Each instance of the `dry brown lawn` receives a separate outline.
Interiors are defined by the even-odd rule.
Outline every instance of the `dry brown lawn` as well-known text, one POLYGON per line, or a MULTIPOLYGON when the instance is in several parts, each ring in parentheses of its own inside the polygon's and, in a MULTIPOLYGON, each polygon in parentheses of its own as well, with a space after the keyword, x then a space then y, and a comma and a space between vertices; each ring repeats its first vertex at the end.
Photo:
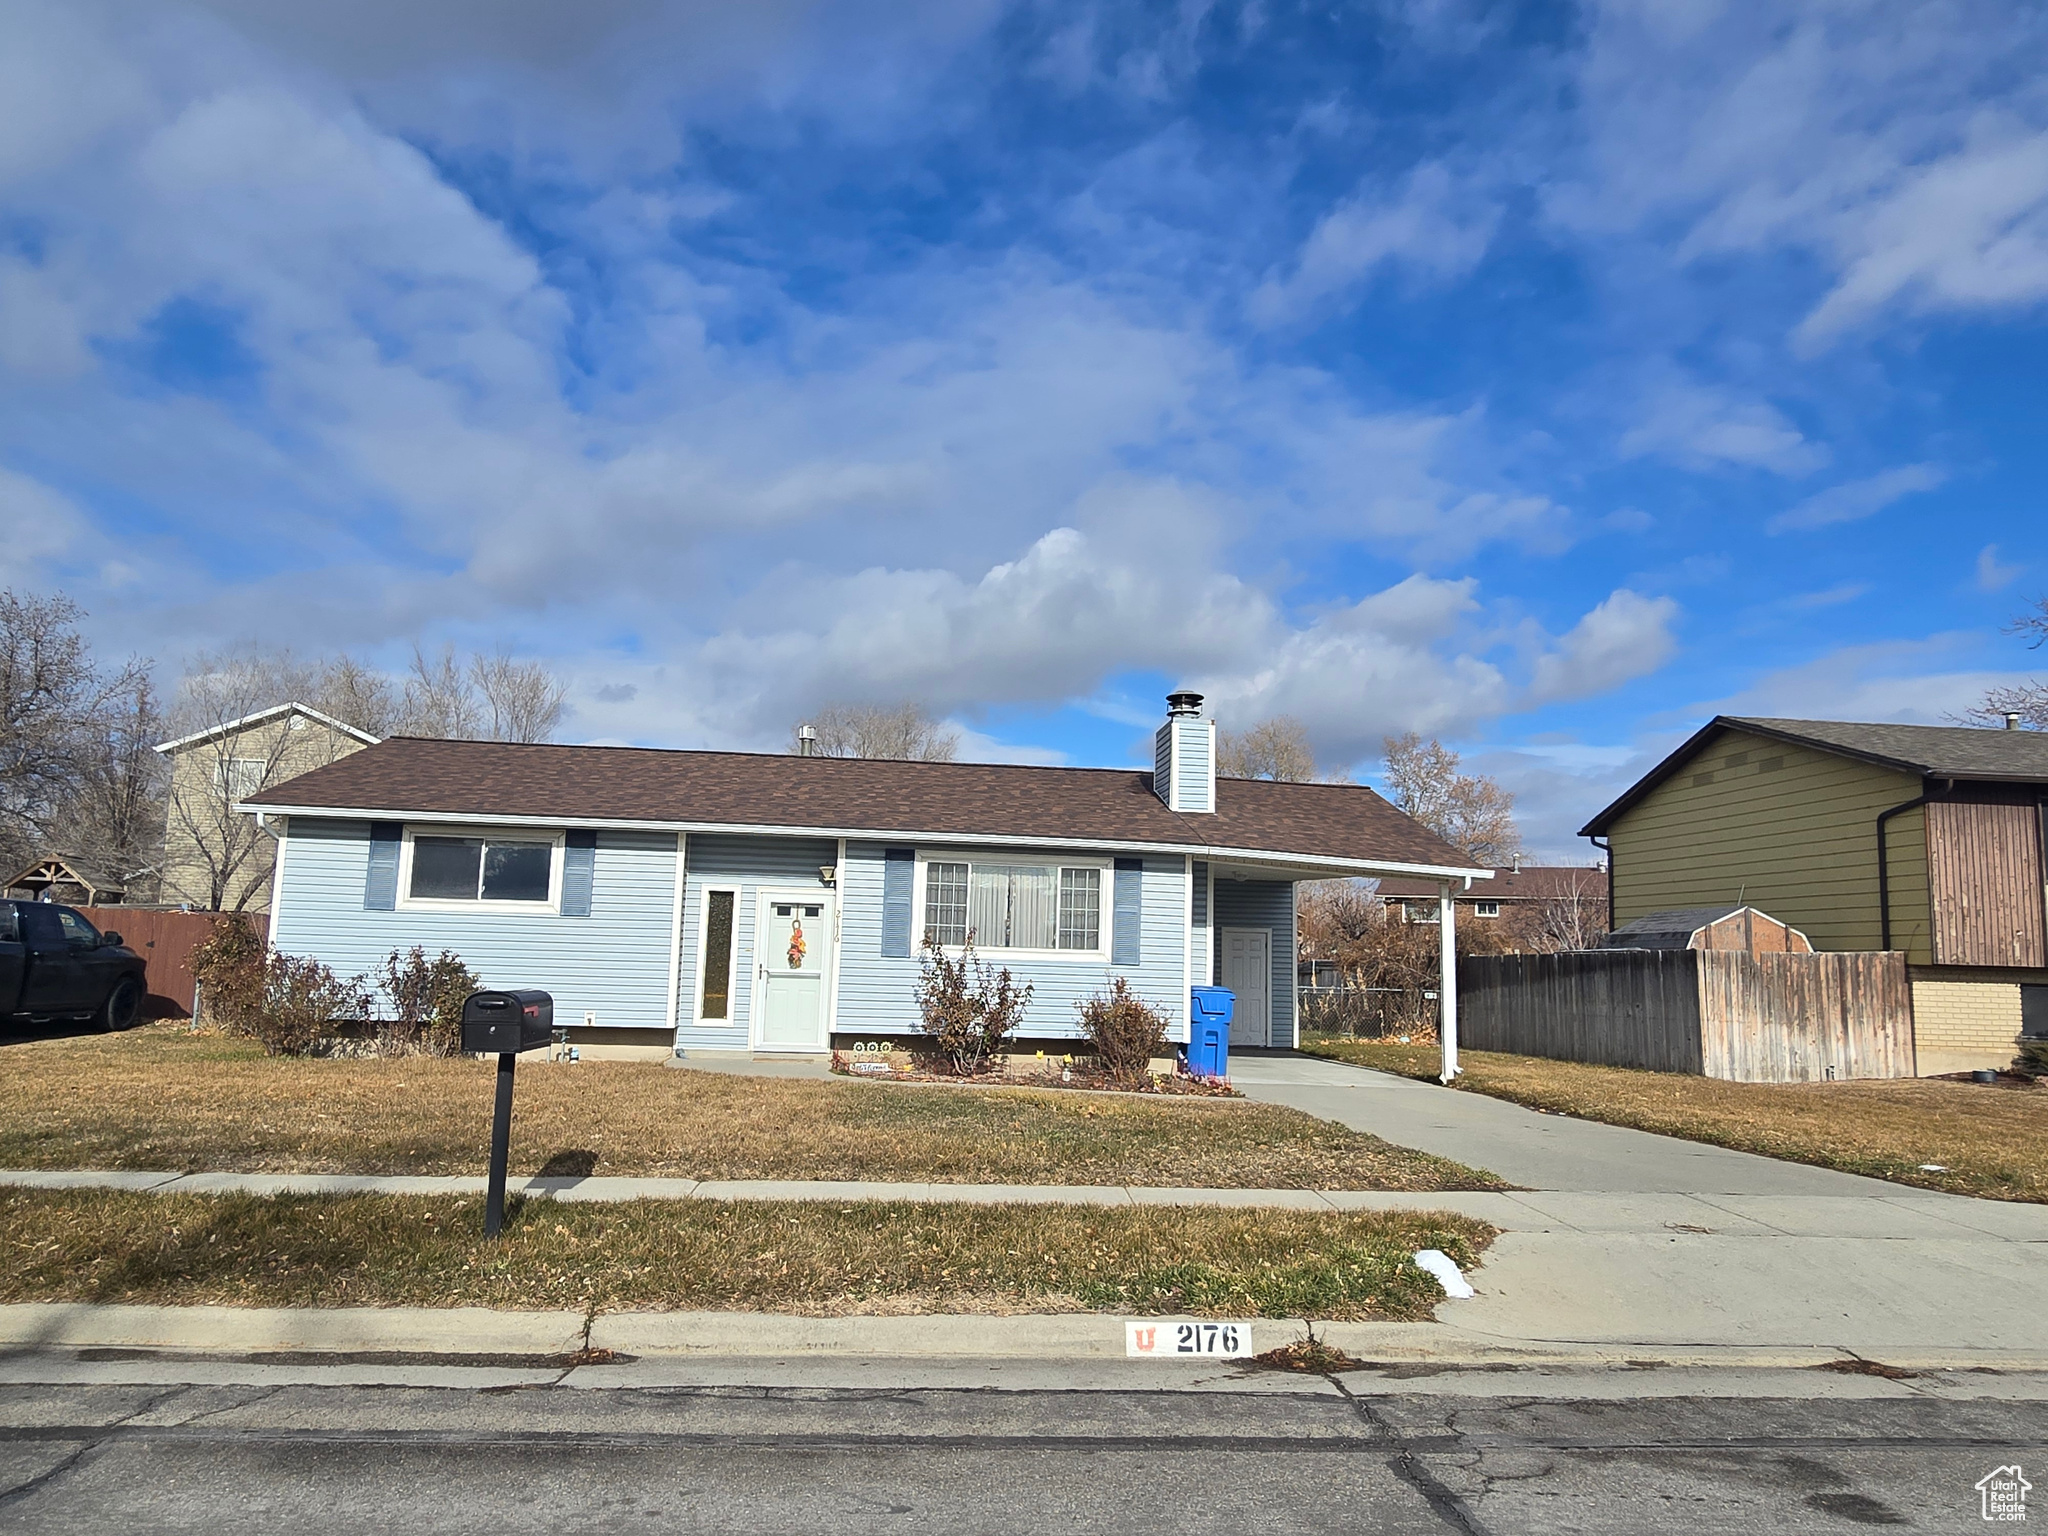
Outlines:
POLYGON ((312 1198, 0 1190, 0 1301, 326 1306, 399 1305, 590 1309, 734 1309, 812 1313, 1083 1311, 1424 1321, 1442 1293, 1412 1262, 1414 1251, 1435 1246, 1469 1269, 1493 1233, 1483 1224, 1440 1212, 1329 1215, 1277 1210, 818 1202, 752 1203, 639 1201, 616 1205, 516 1200, 500 1239, 481 1238, 481 1201, 379 1196, 312 1198))
MULTIPOLYGON (((2048 1202, 2048 1087, 1988 1086, 1937 1079, 1866 1080, 1794 1085, 1750 1084, 1496 1053, 1461 1051, 1459 1087, 1561 1114, 1627 1126, 1938 1190, 2005 1200, 2048 1202)), ((1304 1041, 1304 1050, 1434 1082, 1441 1065, 1437 1047, 1325 1038, 1304 1041)))
MULTIPOLYGON (((1060 1091, 992 1090, 745 1077, 614 1061, 555 1066, 530 1060, 519 1072, 511 1150, 514 1173, 1216 1187, 1459 1190, 1505 1187, 1497 1178, 1283 1108, 1232 1100, 1152 1099, 1060 1091)), ((485 1171, 494 1064, 470 1059, 274 1059, 244 1042, 162 1024, 111 1037, 94 1036, 0 1047, 0 1167, 471 1174, 485 1171)))

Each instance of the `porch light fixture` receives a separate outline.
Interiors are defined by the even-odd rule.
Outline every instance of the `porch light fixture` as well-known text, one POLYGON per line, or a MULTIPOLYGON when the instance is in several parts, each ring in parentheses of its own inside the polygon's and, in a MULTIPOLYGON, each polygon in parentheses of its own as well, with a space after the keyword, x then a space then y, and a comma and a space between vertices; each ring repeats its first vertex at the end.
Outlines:
POLYGON ((833 886, 836 882, 837 870, 835 865, 818 866, 818 872, 821 883, 827 886, 833 886))

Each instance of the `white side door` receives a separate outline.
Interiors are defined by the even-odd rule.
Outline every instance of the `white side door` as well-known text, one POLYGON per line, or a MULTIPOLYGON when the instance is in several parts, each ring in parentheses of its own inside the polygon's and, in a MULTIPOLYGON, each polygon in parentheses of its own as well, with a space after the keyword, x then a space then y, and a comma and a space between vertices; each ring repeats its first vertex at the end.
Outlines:
POLYGON ((1263 1047, 1269 1044, 1271 1009, 1270 931, 1263 928, 1225 928, 1220 931, 1223 960, 1221 984, 1236 995, 1230 1035, 1231 1045, 1263 1047))
POLYGON ((759 991, 755 1047, 765 1051, 821 1052, 826 1049, 826 995, 835 911, 831 896, 822 893, 765 891, 760 895, 755 954, 759 991))

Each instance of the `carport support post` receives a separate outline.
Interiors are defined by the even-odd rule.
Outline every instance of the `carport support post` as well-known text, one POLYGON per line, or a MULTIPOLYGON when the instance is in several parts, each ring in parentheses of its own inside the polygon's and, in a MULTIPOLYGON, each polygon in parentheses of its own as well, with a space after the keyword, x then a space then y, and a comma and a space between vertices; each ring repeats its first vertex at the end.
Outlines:
POLYGON ((494 1238, 501 1230, 504 1219, 510 1129, 516 1056, 514 1052, 501 1052, 498 1058, 495 1100, 484 1235, 494 1238))
POLYGON ((1443 881, 1439 883, 1440 978, 1439 991, 1442 1057, 1440 1081, 1448 1086, 1461 1069, 1458 1065, 1455 909, 1450 882, 1443 881))

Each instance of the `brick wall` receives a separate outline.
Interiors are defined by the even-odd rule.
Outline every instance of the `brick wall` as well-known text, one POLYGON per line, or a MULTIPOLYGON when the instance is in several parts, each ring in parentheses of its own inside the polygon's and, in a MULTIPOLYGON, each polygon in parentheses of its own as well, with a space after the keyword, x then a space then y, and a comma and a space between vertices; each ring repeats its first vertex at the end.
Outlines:
POLYGON ((1915 1041, 1919 1075, 1928 1076, 1950 1072, 2007 1066, 2015 1055, 2021 1027, 2021 993, 2017 982, 1985 980, 1930 980, 1916 977, 1912 982, 1915 1041))

